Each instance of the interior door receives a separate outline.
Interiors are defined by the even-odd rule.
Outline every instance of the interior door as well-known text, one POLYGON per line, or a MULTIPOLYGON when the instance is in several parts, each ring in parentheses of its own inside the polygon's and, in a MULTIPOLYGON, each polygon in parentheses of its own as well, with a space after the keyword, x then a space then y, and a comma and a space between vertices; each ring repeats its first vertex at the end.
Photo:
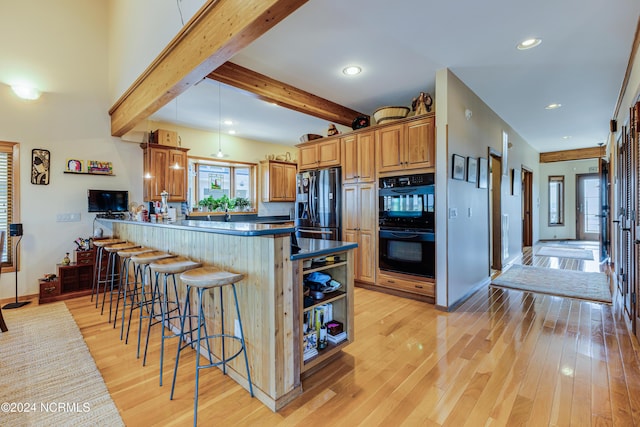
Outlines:
POLYGON ((495 270, 502 270, 502 224, 501 205, 502 167, 502 160, 500 156, 493 153, 489 157, 489 168, 490 182, 489 182, 491 222, 490 223, 491 268, 495 270))
POLYGON ((533 244, 532 240, 533 228, 532 216, 533 208, 532 194, 533 190, 533 172, 523 167, 522 172, 522 227, 523 247, 529 247, 533 244))
POLYGON ((627 127, 622 125, 621 132, 621 139, 619 142, 617 175, 618 173, 618 208, 614 222, 616 229, 617 242, 616 259, 615 263, 616 269, 618 288, 623 300, 624 311, 629 320, 633 320, 631 293, 629 276, 631 261, 630 217, 631 205, 631 190, 632 178, 631 169, 632 151, 627 127))
POLYGON ((595 241, 599 240, 600 236, 601 205, 600 200, 600 191, 601 183, 599 174, 592 174, 580 174, 576 175, 576 192, 577 198, 576 209, 577 229, 576 238, 579 240, 586 240, 595 241))

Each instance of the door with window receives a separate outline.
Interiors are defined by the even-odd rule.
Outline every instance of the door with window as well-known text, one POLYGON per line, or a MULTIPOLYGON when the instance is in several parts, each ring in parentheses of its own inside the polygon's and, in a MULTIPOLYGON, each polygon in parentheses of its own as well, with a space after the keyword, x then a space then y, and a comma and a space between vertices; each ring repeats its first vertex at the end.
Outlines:
POLYGON ((601 182, 599 174, 594 173, 592 174, 580 174, 576 175, 576 219, 577 223, 576 236, 577 240, 587 240, 598 241, 600 236, 600 224, 602 207, 600 201, 601 182))

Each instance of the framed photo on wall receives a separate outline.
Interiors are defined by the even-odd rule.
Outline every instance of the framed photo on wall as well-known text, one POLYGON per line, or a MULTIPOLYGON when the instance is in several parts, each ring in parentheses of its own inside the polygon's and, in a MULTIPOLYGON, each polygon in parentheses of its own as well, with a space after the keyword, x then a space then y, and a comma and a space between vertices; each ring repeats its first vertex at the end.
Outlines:
POLYGON ((462 156, 453 153, 452 172, 452 178, 458 180, 465 180, 465 158, 462 156))
POLYGON ((484 158, 479 158, 479 165, 478 188, 488 188, 488 159, 484 158))
POLYGON ((49 150, 43 149, 32 149, 32 156, 31 183, 37 185, 49 185, 50 165, 50 154, 49 150))
POLYGON ((467 157, 467 182, 476 183, 477 181, 477 166, 478 162, 476 158, 471 157, 467 157))

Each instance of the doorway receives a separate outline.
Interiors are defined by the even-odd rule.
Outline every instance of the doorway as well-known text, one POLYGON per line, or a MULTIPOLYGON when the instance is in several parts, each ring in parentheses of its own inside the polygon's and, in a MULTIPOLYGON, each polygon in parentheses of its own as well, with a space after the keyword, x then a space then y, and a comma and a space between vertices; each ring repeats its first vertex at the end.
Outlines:
POLYGON ((490 253, 491 259, 490 261, 491 269, 496 270, 502 270, 502 242, 501 199, 502 177, 502 159, 499 153, 491 151, 489 155, 489 193, 490 215, 490 253))
POLYGON ((576 239, 583 240, 598 241, 600 237, 600 233, 601 205, 600 201, 601 181, 599 174, 594 173, 588 174, 576 174, 576 239))
POLYGON ((523 247, 529 247, 533 245, 533 222, 532 218, 533 206, 533 171, 523 166, 522 167, 522 214, 522 243, 523 247))

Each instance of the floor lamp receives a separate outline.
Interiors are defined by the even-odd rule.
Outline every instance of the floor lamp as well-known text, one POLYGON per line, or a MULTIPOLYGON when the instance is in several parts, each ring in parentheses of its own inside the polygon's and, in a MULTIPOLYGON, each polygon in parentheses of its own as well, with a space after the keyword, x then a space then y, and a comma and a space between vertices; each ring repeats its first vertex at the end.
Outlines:
POLYGON ((15 267, 15 302, 9 303, 2 307, 4 309, 10 309, 19 308, 30 303, 32 301, 18 301, 18 277, 19 255, 18 246, 22 238, 23 232, 23 227, 21 223, 14 224, 9 224, 9 236, 18 236, 19 238, 15 246, 15 254, 16 258, 15 267))

